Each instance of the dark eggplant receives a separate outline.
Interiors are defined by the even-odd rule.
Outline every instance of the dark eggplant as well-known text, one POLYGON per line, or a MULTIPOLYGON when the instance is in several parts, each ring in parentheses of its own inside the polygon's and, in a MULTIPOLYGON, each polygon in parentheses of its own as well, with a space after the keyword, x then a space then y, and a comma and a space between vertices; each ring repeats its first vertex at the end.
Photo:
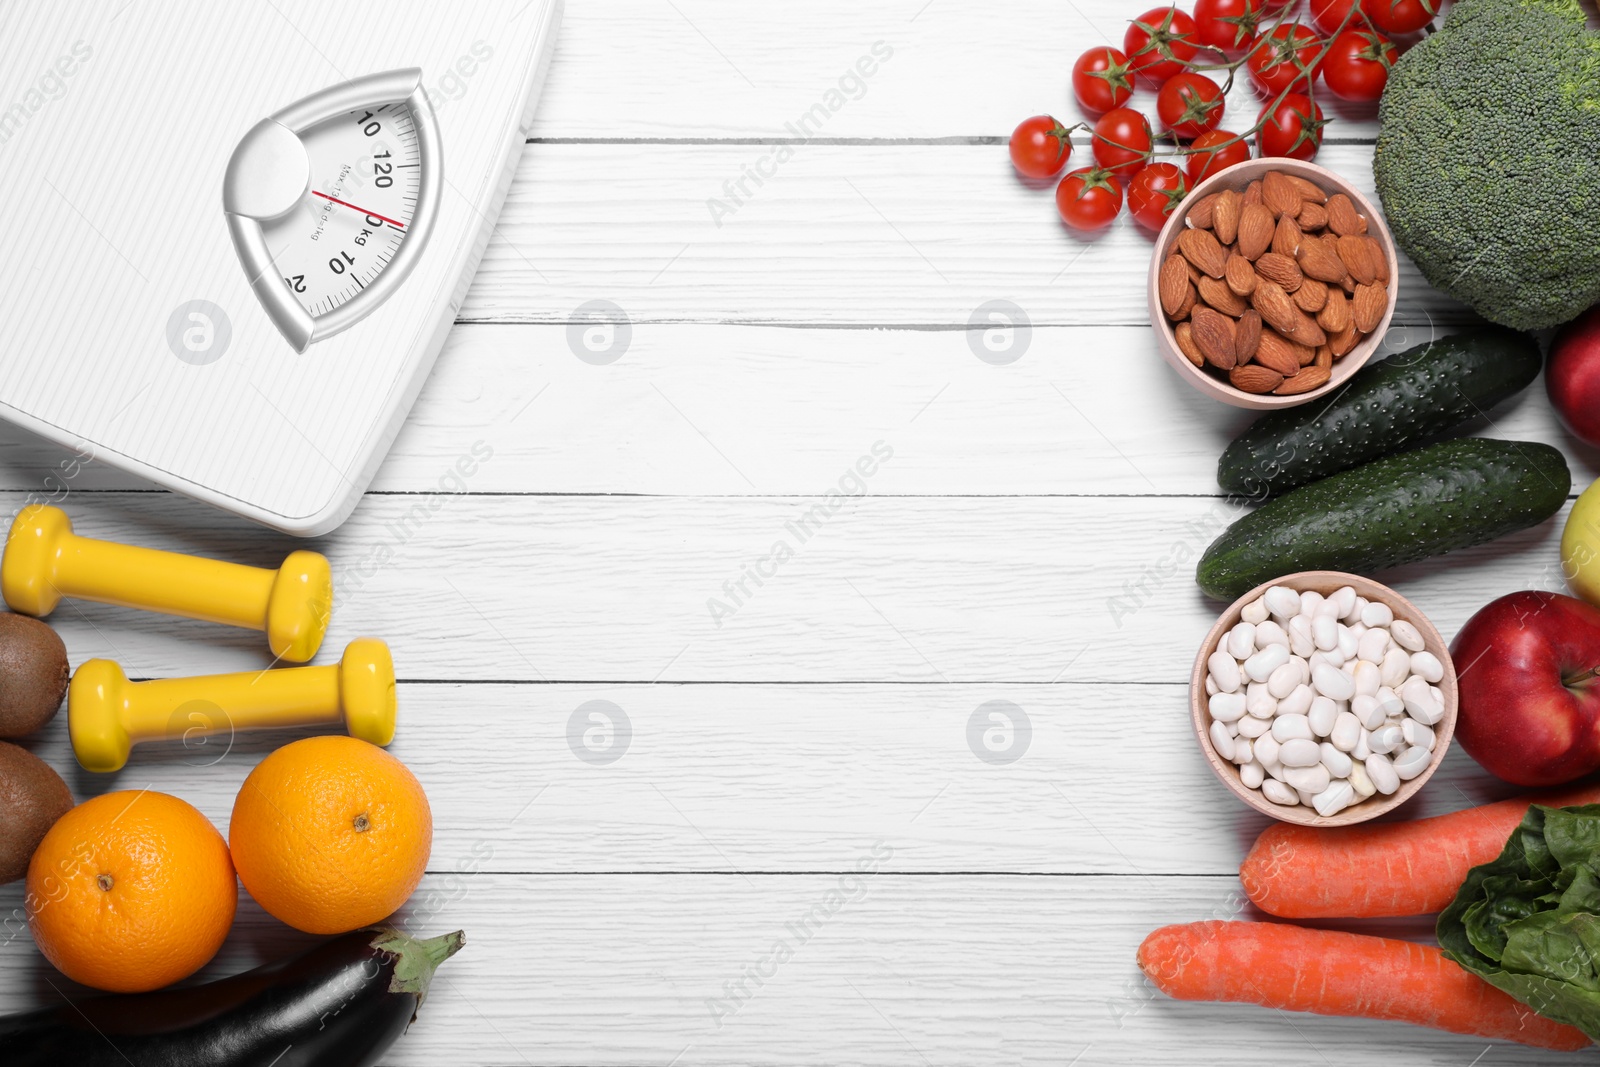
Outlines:
POLYGON ((358 930, 328 940, 296 958, 264 966, 205 985, 141 994, 85 999, 0 1019, 0 1063, 10 1067, 323 1067, 370 1067, 414 1019, 436 967, 464 945, 462 931, 420 941, 392 928, 358 930))

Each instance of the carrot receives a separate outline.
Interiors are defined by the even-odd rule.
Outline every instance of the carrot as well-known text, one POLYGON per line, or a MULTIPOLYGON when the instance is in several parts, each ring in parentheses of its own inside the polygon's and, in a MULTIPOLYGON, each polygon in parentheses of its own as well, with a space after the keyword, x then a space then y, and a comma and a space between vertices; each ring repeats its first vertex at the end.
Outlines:
POLYGON ((1321 829, 1276 822, 1259 836, 1240 868, 1240 880, 1250 900, 1267 913, 1287 918, 1360 918, 1422 915, 1442 911, 1451 901, 1471 868, 1497 858, 1532 802, 1557 807, 1600 802, 1600 784, 1520 797, 1422 820, 1321 829))
POLYGON ((1162 927, 1146 937, 1136 955, 1142 972, 1165 994, 1179 1000, 1246 1002, 1283 1010, 1352 1017, 1401 1021, 1456 1033, 1510 1041, 1541 1048, 1574 1051, 1592 1046, 1588 1037, 1577 1028, 1551 1021, 1443 956, 1437 948, 1401 940, 1262 922, 1212 920, 1162 927))

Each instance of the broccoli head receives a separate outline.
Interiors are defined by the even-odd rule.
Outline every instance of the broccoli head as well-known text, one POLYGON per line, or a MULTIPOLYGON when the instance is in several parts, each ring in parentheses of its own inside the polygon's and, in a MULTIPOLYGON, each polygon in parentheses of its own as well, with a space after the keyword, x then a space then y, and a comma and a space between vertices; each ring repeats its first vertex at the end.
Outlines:
POLYGON ((1578 0, 1459 0, 1440 29, 1411 49, 1394 67, 1381 102, 1375 165, 1376 186, 1394 237, 1433 286, 1466 303, 1485 318, 1522 330, 1563 324, 1600 299, 1600 34, 1588 29, 1578 0))

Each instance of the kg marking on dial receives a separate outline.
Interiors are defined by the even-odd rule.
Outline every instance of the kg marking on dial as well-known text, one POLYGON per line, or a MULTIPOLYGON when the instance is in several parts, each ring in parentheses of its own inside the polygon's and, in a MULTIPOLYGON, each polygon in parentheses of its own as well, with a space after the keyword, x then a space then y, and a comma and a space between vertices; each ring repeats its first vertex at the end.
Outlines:
POLYGON ((412 69, 356 79, 302 100, 256 125, 236 148, 224 182, 224 203, 231 235, 253 288, 274 323, 297 350, 356 324, 390 295, 416 262, 432 222, 440 179, 437 128, 421 87, 421 71, 412 69))

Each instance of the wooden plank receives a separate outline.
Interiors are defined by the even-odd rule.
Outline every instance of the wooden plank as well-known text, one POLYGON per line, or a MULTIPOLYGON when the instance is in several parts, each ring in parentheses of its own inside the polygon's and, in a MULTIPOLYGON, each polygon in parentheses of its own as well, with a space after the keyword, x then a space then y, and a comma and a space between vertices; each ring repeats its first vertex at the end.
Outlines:
MULTIPOLYGON (((1013 175, 1004 145, 802 145, 761 185, 741 177, 757 156, 749 145, 553 144, 529 147, 460 317, 464 320, 569 323, 590 300, 609 301, 634 324, 653 321, 965 326, 981 305, 1000 298, 1019 306, 1034 325, 1137 324, 1147 323, 1146 280, 1151 241, 1125 214, 1101 237, 1084 241, 1062 227, 1049 188, 1027 188, 1013 175)), ((1464 309, 1431 291, 1408 262, 1399 275, 1398 321, 1420 325, 1464 319, 1464 309)), ((1330 144, 1317 160, 1371 192, 1371 147, 1330 144)))
MULTIPOLYGON (((1081 120, 1069 88, 1069 68, 1080 52, 1099 44, 1121 45, 1127 22, 1145 9, 1115 0, 1086 0, 1064 5, 1040 0, 1007 0, 979 5, 919 0, 885 6, 829 0, 789 11, 776 20, 761 7, 709 0, 574 2, 568 3, 555 62, 530 133, 537 138, 793 138, 789 125, 822 104, 802 134, 819 138, 1004 138, 1023 117, 1049 111, 1069 123, 1081 120), (886 60, 872 55, 872 45, 879 42, 892 53, 886 60), (855 64, 865 56, 870 74, 862 77, 855 64)), ((1345 104, 1324 93, 1320 104, 1336 118, 1329 137, 1370 139, 1376 131, 1372 108, 1345 104)), ((1249 125, 1261 104, 1241 78, 1226 115, 1231 129, 1249 125)), ((1132 104, 1153 115, 1155 92, 1141 87, 1132 104)))
MULTIPOLYGON (((1078 327, 1034 330, 1018 361, 1000 367, 977 358, 971 344, 983 335, 964 331, 733 328, 706 324, 641 324, 622 358, 599 368, 572 355, 565 326, 460 326, 373 485, 380 492, 427 492, 445 485, 478 493, 639 493, 659 495, 815 494, 829 487, 880 439, 895 453, 869 483, 874 495, 945 494, 1203 495, 1216 492, 1216 457, 1252 415, 1198 397, 1159 358, 1147 327, 1078 327), (493 452, 481 464, 471 458, 478 441, 493 452), (475 467, 467 478, 456 469, 463 456, 475 467)), ((0 426, 0 486, 79 506, 85 490, 141 485, 101 463, 80 468, 69 454, 18 429, 0 426)), ((1497 437, 1550 442, 1564 449, 1584 485, 1600 466, 1600 456, 1563 433, 1537 386, 1468 428, 1497 437)), ((1425 328, 1395 329, 1388 343, 1402 347, 1431 336, 1425 328)))
MULTIPOLYGON (((566 873, 621 871, 823 872, 848 868, 863 836, 895 841, 895 871, 1232 875, 1266 820, 1239 803, 1210 775, 1191 733, 1183 685, 606 685, 402 684, 400 726, 391 751, 416 772, 428 792, 435 816, 433 871, 566 873)), ((72 758, 64 714, 26 745, 65 774, 80 798, 117 789, 147 788, 183 796, 226 831, 235 794, 255 763, 298 732, 241 732, 140 747, 126 769, 112 776, 83 773, 72 758)), ((1454 751, 1405 817, 1423 817, 1514 794, 1454 751)))
MULTIPOLYGON (((804 876, 430 876, 408 910, 407 925, 421 935, 464 928, 468 946, 440 970, 418 1020, 383 1061, 388 1064, 780 1064, 794 1062, 885 1064, 1178 1063, 1228 1065, 1363 1062, 1379 1047, 1393 1063, 1562 1063, 1549 1054, 1395 1024, 1274 1013, 1247 1006, 1176 1003, 1159 996, 1139 975, 1133 958, 1147 931, 1169 922, 1246 916, 1233 879, 1155 878, 905 877, 892 872, 899 842, 861 835, 855 855, 863 870, 804 876)), ((217 974, 285 955, 310 941, 269 920, 246 901, 233 936, 208 973, 217 974)), ((3 948, 9 964, 0 971, 0 1010, 13 1010, 59 997, 45 980, 71 990, 23 937, 3 948)), ((0 888, 0 906, 8 915, 20 899, 15 885, 0 888)), ((1393 931, 1422 937, 1427 930, 1414 924, 1393 931)))
MULTIPOLYGON (((389 639, 406 679, 568 681, 921 682, 1182 682, 1196 645, 1220 607, 1200 595, 1190 575, 1200 552, 1238 511, 1224 502, 1201 498, 945 498, 824 495, 794 498, 551 497, 519 500, 445 494, 368 497, 339 532, 311 543, 330 553, 338 592, 324 662, 357 635, 389 639)), ((53 616, 76 662, 92 654, 118 659, 137 677, 264 667, 265 643, 253 633, 73 601, 53 616)), ((1489 545, 1382 575, 1419 603, 1447 635, 1495 595, 1527 587, 1559 588, 1559 518, 1489 545)), ((293 543, 198 505, 159 494, 104 494, 79 516, 81 532, 269 565, 293 543)))

